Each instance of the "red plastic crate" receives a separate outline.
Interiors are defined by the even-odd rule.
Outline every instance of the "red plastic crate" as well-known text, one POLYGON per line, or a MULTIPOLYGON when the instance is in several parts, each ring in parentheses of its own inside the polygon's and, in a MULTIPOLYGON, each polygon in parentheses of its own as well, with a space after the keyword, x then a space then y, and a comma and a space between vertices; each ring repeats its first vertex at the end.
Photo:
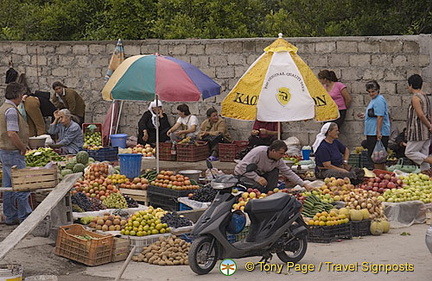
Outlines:
POLYGON ((249 145, 249 141, 234 141, 231 143, 220 143, 219 146, 219 160, 222 162, 233 162, 236 157, 237 153, 244 149, 249 145))
POLYGON ((102 146, 106 146, 107 145, 104 141, 103 134, 102 124, 100 123, 83 123, 82 125, 82 129, 83 135, 84 135, 87 129, 87 126, 91 125, 95 125, 97 128, 93 131, 97 132, 101 132, 102 134, 102 146))
POLYGON ((189 162, 193 162, 205 160, 209 155, 209 147, 207 143, 200 143, 198 144, 177 144, 176 149, 177 147, 177 161, 189 162))
POLYGON ((172 143, 166 142, 162 143, 159 143, 159 159, 162 161, 176 161, 177 157, 175 154, 174 159, 171 154, 172 143))

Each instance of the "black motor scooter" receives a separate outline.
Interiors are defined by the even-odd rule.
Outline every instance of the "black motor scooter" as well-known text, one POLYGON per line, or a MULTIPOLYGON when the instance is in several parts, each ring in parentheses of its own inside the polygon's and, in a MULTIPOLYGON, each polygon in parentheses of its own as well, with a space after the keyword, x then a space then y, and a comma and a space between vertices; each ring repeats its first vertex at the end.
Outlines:
MULTIPOLYGON (((218 261, 227 258, 241 258, 255 256, 262 256, 261 261, 268 262, 274 253, 284 262, 299 262, 305 254, 307 249, 307 226, 301 216, 301 209, 302 205, 296 198, 285 193, 280 192, 259 200, 250 200, 246 205, 244 210, 248 215, 251 222, 247 236, 243 239, 234 243, 230 243, 227 238, 227 230, 231 220, 233 205, 240 194, 232 194, 232 189, 245 190, 248 184, 242 176, 224 175, 212 180, 211 185, 218 192, 213 202, 198 220, 193 229, 192 234, 195 238, 190 248, 188 258, 190 268, 199 275, 207 274, 212 270, 218 261)), ((249 164, 246 169, 246 173, 257 169, 256 164, 249 164)), ((207 163, 210 169, 211 164, 207 163)))

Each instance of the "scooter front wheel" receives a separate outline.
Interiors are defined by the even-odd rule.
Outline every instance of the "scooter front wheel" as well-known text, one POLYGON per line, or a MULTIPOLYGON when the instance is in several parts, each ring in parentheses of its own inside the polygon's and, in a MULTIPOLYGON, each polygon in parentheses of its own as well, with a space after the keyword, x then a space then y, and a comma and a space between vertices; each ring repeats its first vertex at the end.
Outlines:
POLYGON ((188 259, 189 265, 192 270, 199 275, 203 275, 209 273, 213 269, 217 262, 218 258, 218 249, 216 243, 212 237, 208 236, 201 236, 194 240, 189 250, 188 259))
POLYGON ((307 237, 303 236, 294 241, 297 243, 296 248, 294 251, 281 251, 276 253, 280 260, 284 262, 284 263, 291 262, 297 263, 298 262, 303 258, 306 253, 307 247, 307 237))

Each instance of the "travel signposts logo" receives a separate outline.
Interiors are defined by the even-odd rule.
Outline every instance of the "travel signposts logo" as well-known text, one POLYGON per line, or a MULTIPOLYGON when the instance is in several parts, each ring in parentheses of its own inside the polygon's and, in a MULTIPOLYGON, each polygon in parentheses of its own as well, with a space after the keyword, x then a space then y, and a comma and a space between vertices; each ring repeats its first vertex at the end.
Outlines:
POLYGON ((237 268, 237 266, 234 260, 230 259, 225 259, 220 263, 219 268, 220 272, 224 275, 226 276, 230 276, 234 274, 236 272, 237 268))

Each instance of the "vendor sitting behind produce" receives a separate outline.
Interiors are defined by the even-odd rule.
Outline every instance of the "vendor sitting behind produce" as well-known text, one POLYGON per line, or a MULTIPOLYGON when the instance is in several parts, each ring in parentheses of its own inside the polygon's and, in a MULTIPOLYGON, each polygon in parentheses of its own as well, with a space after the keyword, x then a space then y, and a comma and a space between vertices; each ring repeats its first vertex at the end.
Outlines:
POLYGON ((199 122, 197 117, 191 114, 189 108, 186 104, 182 104, 177 106, 177 110, 179 117, 176 122, 167 132, 167 136, 169 136, 172 142, 180 141, 186 138, 190 138, 190 141, 194 141, 197 136, 198 132, 198 126, 199 122))
POLYGON ((284 141, 276 140, 269 146, 259 146, 252 149, 236 166, 234 170, 234 175, 243 175, 247 178, 253 180, 257 184, 253 187, 258 189, 262 192, 266 192, 271 191, 276 188, 278 183, 279 173, 287 178, 291 182, 304 187, 310 191, 313 187, 306 183, 286 165, 282 159, 287 150, 287 146, 284 141), (244 174, 246 170, 247 165, 253 163, 257 164, 257 170, 255 171, 244 174))
POLYGON ((317 178, 326 178, 330 177, 343 178, 348 177, 354 185, 362 181, 364 176, 364 170, 359 168, 352 168, 348 163, 348 159, 350 154, 349 149, 338 140, 339 132, 338 125, 332 121, 323 125, 320 132, 317 136, 313 145, 313 149, 315 154, 316 170, 316 174, 317 178))
POLYGON ((217 161, 219 153, 218 144, 221 143, 227 143, 231 142, 231 137, 226 126, 225 125, 225 121, 221 118, 219 118, 218 111, 214 108, 209 108, 206 113, 207 119, 203 121, 201 125, 200 130, 198 134, 198 138, 209 143, 210 150, 210 154, 209 161, 217 161))
MULTIPOLYGON (((277 122, 265 122, 256 120, 251 131, 251 134, 248 140, 249 142, 249 146, 252 147, 263 145, 265 146, 269 146, 274 140, 278 139, 278 126, 281 125, 277 122)), ((282 135, 282 128, 280 128, 280 132, 282 135)))
POLYGON ((62 109, 54 112, 54 119, 53 123, 49 127, 48 133, 52 135, 54 134, 58 134, 58 142, 50 147, 56 148, 60 148, 60 154, 75 154, 79 152, 84 144, 83 135, 81 128, 76 121, 71 119, 75 118, 68 109, 62 109))

